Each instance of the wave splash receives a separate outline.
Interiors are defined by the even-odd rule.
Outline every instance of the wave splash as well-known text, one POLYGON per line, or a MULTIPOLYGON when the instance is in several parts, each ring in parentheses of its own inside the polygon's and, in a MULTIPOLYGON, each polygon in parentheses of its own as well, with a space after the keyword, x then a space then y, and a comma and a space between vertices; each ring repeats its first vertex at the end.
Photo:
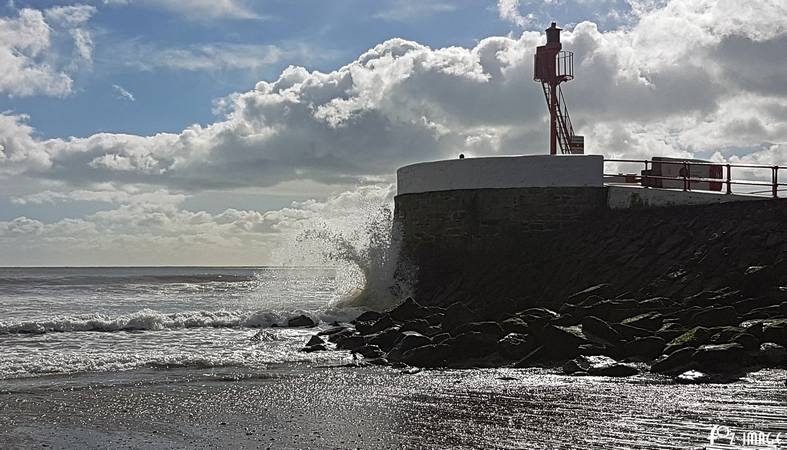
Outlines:
POLYGON ((133 313, 116 316, 111 316, 98 313, 24 321, 0 322, 0 334, 39 334, 63 332, 108 332, 131 331, 155 331, 196 328, 263 328, 275 326, 286 326, 288 319, 302 314, 310 317, 316 322, 330 322, 338 320, 346 320, 352 312, 329 309, 320 312, 299 310, 289 311, 272 311, 268 310, 252 311, 194 311, 170 313, 162 313, 147 308, 133 313))

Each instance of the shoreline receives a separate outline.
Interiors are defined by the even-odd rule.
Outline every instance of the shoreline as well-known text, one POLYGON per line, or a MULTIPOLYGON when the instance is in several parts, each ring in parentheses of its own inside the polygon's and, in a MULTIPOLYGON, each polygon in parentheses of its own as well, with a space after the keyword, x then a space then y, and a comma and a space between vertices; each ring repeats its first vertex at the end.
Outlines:
POLYGON ((59 383, 40 388, 0 393, 0 434, 7 448, 216 448, 231 446, 238 448, 464 448, 478 447, 513 448, 588 448, 617 446, 647 448, 707 446, 707 434, 713 425, 725 425, 739 429, 787 432, 783 419, 787 414, 787 394, 783 390, 784 369, 755 372, 739 382, 725 385, 674 386, 650 374, 624 379, 600 377, 570 377, 551 369, 521 369, 425 370, 411 375, 391 368, 330 365, 285 364, 265 370, 224 370, 206 378, 206 369, 175 369, 126 373, 127 382, 107 382, 124 374, 112 373, 59 376, 59 383), (75 388, 63 380, 74 382, 81 378, 90 381, 75 388))

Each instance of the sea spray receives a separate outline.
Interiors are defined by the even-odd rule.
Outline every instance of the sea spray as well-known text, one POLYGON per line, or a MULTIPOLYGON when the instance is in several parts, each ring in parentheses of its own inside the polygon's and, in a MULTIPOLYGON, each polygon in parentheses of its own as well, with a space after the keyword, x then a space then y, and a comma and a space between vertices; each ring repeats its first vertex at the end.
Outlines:
MULTIPOLYGON (((399 235, 394 224, 392 210, 393 186, 388 187, 362 188, 353 193, 362 193, 354 197, 352 202, 343 199, 337 202, 333 200, 327 201, 341 204, 341 208, 322 210, 323 214, 313 219, 297 233, 292 235, 283 248, 288 249, 282 263, 289 265, 331 267, 336 270, 336 298, 329 307, 335 309, 354 308, 379 310, 393 305, 409 294, 411 283, 410 275, 413 271, 406 269, 407 265, 399 260, 399 235)), ((335 198, 341 198, 345 193, 335 198)))

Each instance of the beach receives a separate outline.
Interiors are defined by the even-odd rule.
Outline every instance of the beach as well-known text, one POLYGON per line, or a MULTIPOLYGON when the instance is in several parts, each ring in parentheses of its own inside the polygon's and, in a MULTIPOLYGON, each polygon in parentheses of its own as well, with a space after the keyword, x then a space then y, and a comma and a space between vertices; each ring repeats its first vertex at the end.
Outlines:
POLYGON ((504 369, 440 370, 406 373, 392 368, 343 366, 352 360, 333 365, 289 364, 256 371, 233 369, 176 369, 136 370, 122 373, 55 376, 4 384, 0 398, 0 435, 6 448, 277 448, 709 448, 709 434, 714 426, 727 426, 734 430, 787 433, 787 393, 784 388, 785 370, 760 371, 729 385, 675 386, 654 375, 644 375, 624 380, 599 377, 569 377, 547 369, 504 369))

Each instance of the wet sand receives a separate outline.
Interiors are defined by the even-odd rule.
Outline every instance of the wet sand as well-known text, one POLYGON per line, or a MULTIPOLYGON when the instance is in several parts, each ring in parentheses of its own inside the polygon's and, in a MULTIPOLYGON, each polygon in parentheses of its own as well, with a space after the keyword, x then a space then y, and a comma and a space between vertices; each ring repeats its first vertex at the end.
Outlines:
POLYGON ((280 367, 262 372, 181 369, 41 378, 34 381, 0 380, 0 447, 5 448, 374 448, 705 448, 709 445, 708 434, 714 425, 730 426, 732 430, 782 432, 787 445, 787 392, 785 371, 762 371, 738 383, 726 385, 676 386, 649 375, 622 380, 588 377, 569 377, 542 370, 496 370, 426 371, 410 375, 391 368, 308 367, 296 365, 280 367))

